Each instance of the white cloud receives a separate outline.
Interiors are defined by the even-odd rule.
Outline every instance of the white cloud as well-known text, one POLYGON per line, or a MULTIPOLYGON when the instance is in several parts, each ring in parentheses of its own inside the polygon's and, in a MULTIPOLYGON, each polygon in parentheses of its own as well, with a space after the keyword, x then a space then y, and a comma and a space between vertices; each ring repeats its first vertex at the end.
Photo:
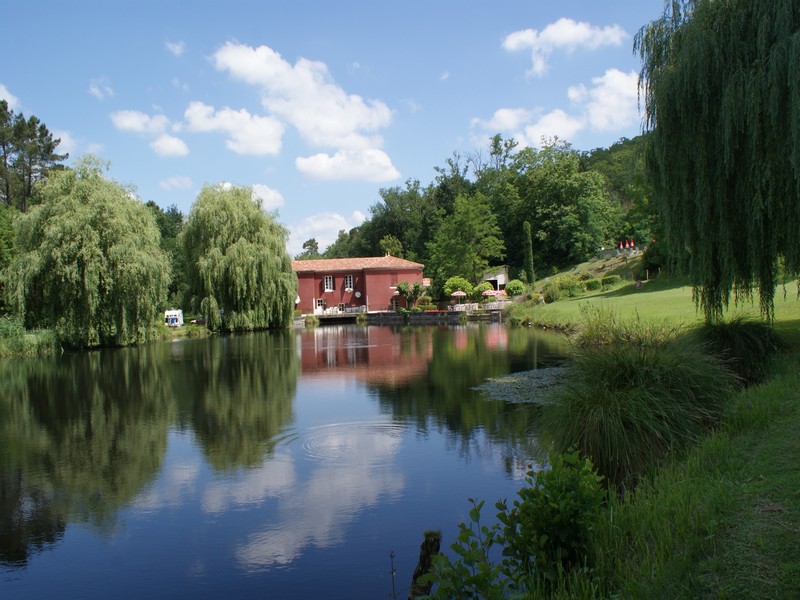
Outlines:
POLYGON ((122 110, 111 113, 111 120, 115 127, 120 130, 155 135, 160 135, 165 131, 169 124, 169 119, 163 115, 157 115, 151 116, 139 111, 131 110, 122 110))
POLYGON ((292 257, 302 252, 302 244, 307 240, 313 238, 317 240, 320 250, 323 251, 337 239, 339 231, 343 230, 348 231, 364 222, 366 216, 359 211, 355 211, 347 218, 337 213, 331 212, 318 213, 304 219, 288 227, 290 235, 286 248, 292 257))
POLYGON ((61 130, 54 130, 52 133, 54 139, 60 139, 60 143, 55 151, 60 154, 67 153, 73 156, 79 146, 77 141, 69 132, 61 130))
POLYGON ((114 95, 114 91, 111 87, 110 83, 106 77, 95 79, 91 79, 88 91, 90 94, 100 100, 103 100, 114 95))
POLYGON ((262 209, 268 212, 274 210, 284 205, 284 198, 279 192, 263 184, 256 184, 252 186, 252 191, 253 197, 261 201, 262 209))
POLYGON ((541 76, 548 70, 548 59, 553 50, 562 49, 571 52, 579 48, 593 50, 606 45, 620 46, 629 35, 618 25, 603 27, 597 27, 585 22, 579 22, 566 18, 562 18, 548 25, 543 30, 527 29, 514 32, 508 35, 503 41, 503 47, 508 51, 530 50, 531 54, 532 64, 529 74, 541 76))
POLYGON ((638 104, 638 74, 634 71, 625 73, 616 69, 608 69, 603 76, 592 78, 593 87, 587 90, 585 86, 581 85, 569 88, 568 93, 569 98, 572 102, 584 107, 585 113, 589 124, 592 129, 598 131, 614 131, 634 124, 639 117, 638 104))
MULTIPOLYGON (((121 110, 110 114, 113 125, 119 130, 143 134, 151 138, 150 147, 160 156, 186 156, 189 152, 189 148, 183 140, 166 133, 171 125, 170 121, 166 116, 158 114, 152 116, 142 112, 133 110, 121 110)), ((179 130, 180 128, 173 125, 172 130, 179 130)))
POLYGON ((162 134, 150 143, 150 147, 160 156, 186 156, 189 152, 189 148, 181 139, 167 134, 162 134))
POLYGON ((8 90, 4 84, 0 84, 0 100, 5 100, 7 103, 10 110, 15 110, 19 105, 19 100, 8 90))
POLYGON ((266 46, 253 47, 229 42, 217 50, 213 56, 215 68, 230 73, 232 77, 260 87, 262 104, 271 116, 293 126, 305 141, 316 147, 335 148, 335 155, 320 154, 309 158, 299 158, 296 164, 304 166, 307 174, 332 178, 328 166, 335 162, 346 167, 347 175, 343 178, 364 177, 370 181, 384 181, 396 177, 396 171, 386 153, 382 149, 384 139, 377 133, 392 122, 392 111, 385 103, 346 92, 335 82, 325 63, 300 58, 293 65, 283 59, 280 54, 266 46))
POLYGON ((190 189, 192 186, 192 180, 187 176, 173 176, 159 182, 159 186, 163 189, 168 191, 175 189, 190 189))
POLYGON ((229 138, 226 142, 226 147, 236 153, 244 155, 252 155, 277 154, 280 150, 284 126, 279 120, 269 116, 265 117, 253 115, 243 109, 237 111, 226 107, 217 111, 213 107, 200 102, 192 102, 186 110, 184 115, 187 122, 188 131, 197 132, 222 132, 228 134, 229 138))
POLYGON ((186 82, 182 82, 179 78, 173 77, 171 81, 173 87, 182 91, 187 92, 189 91, 189 86, 186 82))
POLYGON ((174 42, 166 41, 165 44, 166 48, 173 54, 176 56, 181 56, 185 50, 185 43, 182 41, 174 42))
POLYGON ((582 84, 569 87, 567 95, 572 107, 569 111, 557 108, 545 113, 542 109, 510 108, 499 108, 490 119, 472 118, 473 139, 480 142, 476 145, 485 146, 485 140, 497 132, 514 138, 521 146, 539 147, 543 138, 557 137, 571 142, 575 135, 587 128, 593 131, 612 132, 625 129, 636 123, 639 117, 637 88, 638 74, 634 71, 625 73, 616 69, 608 69, 603 75, 592 79, 590 88, 582 84))
POLYGON ((393 165, 387 154, 380 149, 367 149, 363 150, 341 150, 332 155, 320 153, 307 157, 298 157, 295 161, 295 165, 298 170, 312 178, 320 180, 347 180, 368 181, 377 183, 390 181, 399 178, 400 174, 393 165))
POLYGON ((442 81, 447 81, 450 77, 450 73, 447 71, 443 71, 439 76, 439 80, 442 81))
POLYGON ((576 133, 585 127, 585 119, 571 115, 560 109, 555 109, 539 118, 536 122, 529 125, 524 128, 524 132, 520 135, 518 140, 521 144, 536 147, 540 146, 542 139, 557 137, 562 140, 570 141, 576 133))

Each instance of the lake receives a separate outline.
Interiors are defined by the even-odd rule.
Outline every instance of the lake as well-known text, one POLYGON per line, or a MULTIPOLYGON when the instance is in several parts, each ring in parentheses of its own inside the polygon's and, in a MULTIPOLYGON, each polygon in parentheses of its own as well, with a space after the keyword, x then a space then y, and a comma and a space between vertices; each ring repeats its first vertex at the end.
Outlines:
POLYGON ((529 465, 540 456, 534 435, 535 415, 530 405, 490 400, 473 388, 488 378, 555 364, 563 360, 564 340, 555 334, 485 322, 459 326, 402 328, 347 325, 159 343, 140 347, 67 354, 49 359, 0 361, 0 598, 328 598, 406 598, 425 529, 441 529, 444 549, 456 538, 458 522, 468 521, 469 498, 485 499, 484 520, 493 521, 495 500, 515 497, 529 465))

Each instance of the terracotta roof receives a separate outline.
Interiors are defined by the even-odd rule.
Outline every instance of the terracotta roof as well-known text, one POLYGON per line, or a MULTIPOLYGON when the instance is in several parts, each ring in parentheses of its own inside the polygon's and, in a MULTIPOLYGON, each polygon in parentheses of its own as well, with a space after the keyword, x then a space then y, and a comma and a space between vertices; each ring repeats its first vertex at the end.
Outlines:
POLYGON ((388 255, 381 257, 369 257, 332 259, 298 260, 292 261, 292 269, 296 272, 352 271, 386 269, 418 270, 423 268, 423 264, 388 255))

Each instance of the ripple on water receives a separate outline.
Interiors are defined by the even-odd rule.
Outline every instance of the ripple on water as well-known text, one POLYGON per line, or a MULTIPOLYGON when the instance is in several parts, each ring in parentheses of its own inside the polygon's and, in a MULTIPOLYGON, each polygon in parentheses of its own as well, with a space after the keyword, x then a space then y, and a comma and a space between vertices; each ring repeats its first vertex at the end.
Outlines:
POLYGON ((357 462, 368 462, 373 466, 391 461, 400 445, 403 435, 407 429, 407 425, 401 422, 348 422, 329 424, 308 429, 300 435, 305 456, 312 461, 336 465, 357 462))

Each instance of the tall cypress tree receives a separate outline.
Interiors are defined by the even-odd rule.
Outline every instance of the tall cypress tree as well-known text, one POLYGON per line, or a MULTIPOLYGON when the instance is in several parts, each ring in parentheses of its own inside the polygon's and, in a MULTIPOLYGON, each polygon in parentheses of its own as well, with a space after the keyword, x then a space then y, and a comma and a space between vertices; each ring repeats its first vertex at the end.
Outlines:
POLYGON ((633 45, 643 59, 640 81, 646 112, 646 127, 651 131, 647 148, 647 166, 655 184, 656 198, 663 220, 666 244, 673 259, 684 263, 693 281, 696 301, 709 322, 721 318, 732 294, 735 302, 750 299, 758 289, 762 316, 770 321, 774 316, 774 293, 778 279, 777 258, 782 257, 790 273, 800 273, 800 71, 800 4, 795 0, 678 0, 668 3, 663 16, 640 30, 633 45))
POLYGON ((529 285, 533 285, 535 281, 535 277, 533 255, 531 226, 529 221, 525 221, 523 224, 524 236, 524 269, 529 285))

